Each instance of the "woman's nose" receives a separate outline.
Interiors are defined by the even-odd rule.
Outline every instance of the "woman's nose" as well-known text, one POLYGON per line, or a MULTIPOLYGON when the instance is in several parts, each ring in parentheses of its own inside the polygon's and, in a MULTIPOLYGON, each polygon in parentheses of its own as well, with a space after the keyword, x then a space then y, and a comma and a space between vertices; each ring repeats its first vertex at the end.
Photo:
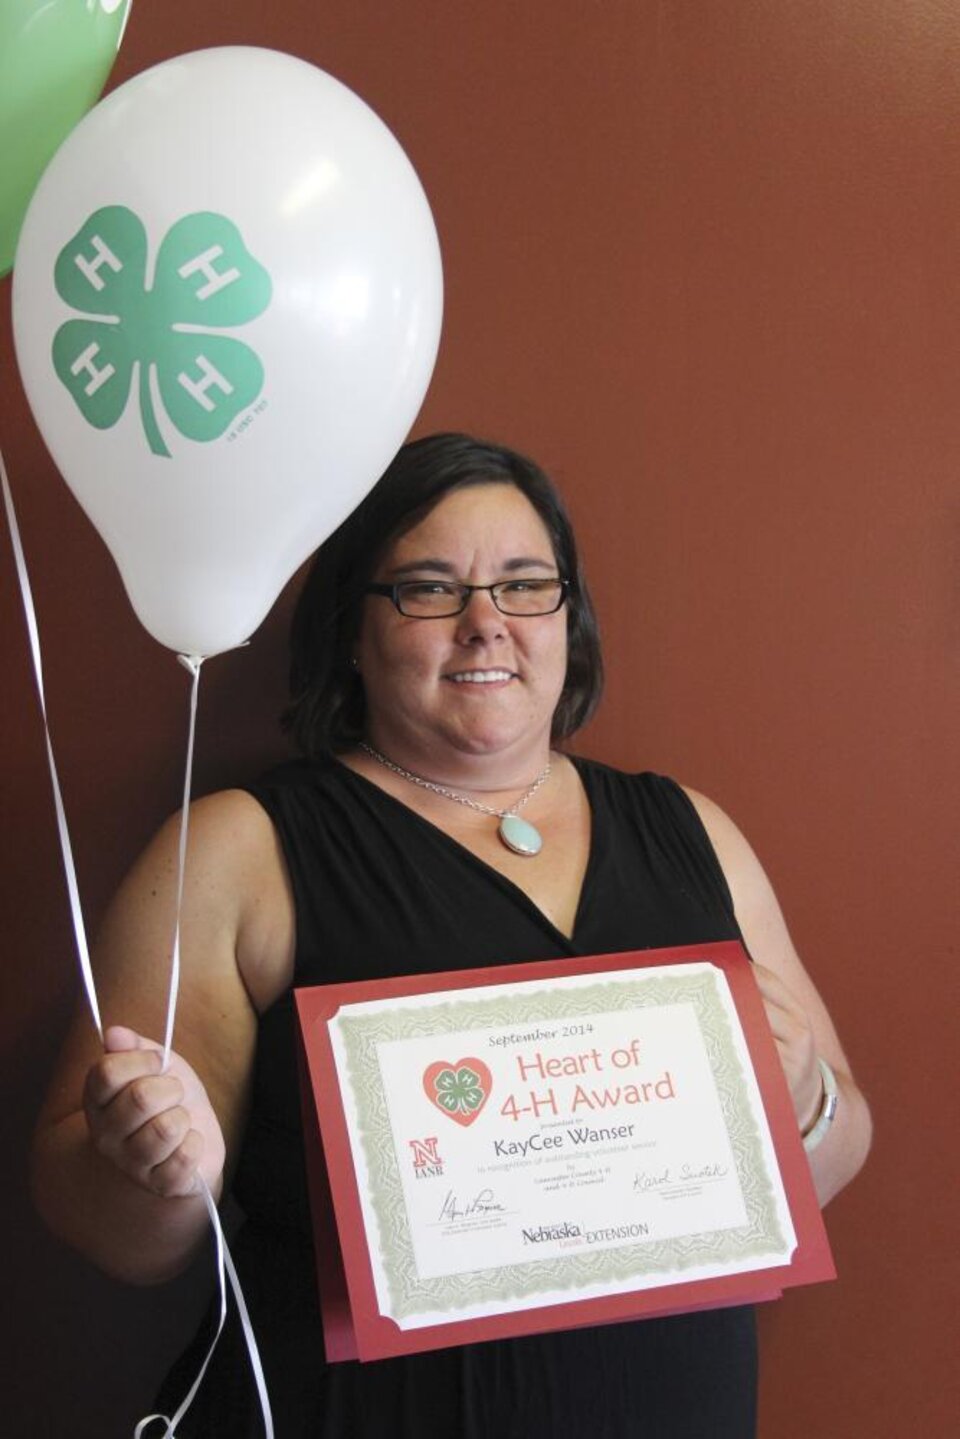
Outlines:
POLYGON ((475 589, 470 594, 465 607, 458 617, 457 636, 462 641, 475 636, 486 639, 503 631, 505 617, 495 604, 492 595, 488 589, 475 589))

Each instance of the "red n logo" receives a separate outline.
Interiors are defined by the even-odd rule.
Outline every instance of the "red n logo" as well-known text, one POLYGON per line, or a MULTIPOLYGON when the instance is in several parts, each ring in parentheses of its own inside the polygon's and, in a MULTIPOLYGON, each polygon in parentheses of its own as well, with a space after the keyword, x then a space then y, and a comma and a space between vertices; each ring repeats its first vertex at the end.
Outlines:
POLYGON ((429 1165, 438 1165, 442 1162, 438 1153, 438 1137, 431 1137, 423 1140, 412 1140, 408 1141, 413 1152, 413 1160, 415 1168, 419 1168, 429 1165))

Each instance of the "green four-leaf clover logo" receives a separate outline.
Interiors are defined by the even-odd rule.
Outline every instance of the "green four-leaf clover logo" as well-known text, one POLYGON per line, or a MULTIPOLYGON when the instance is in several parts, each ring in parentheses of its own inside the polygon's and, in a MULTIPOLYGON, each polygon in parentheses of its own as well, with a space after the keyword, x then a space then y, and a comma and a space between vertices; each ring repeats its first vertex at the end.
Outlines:
POLYGON ((440 1071, 435 1078, 436 1103, 449 1114, 471 1114, 483 1105, 484 1097, 481 1078, 475 1071, 467 1066, 462 1066, 457 1069, 449 1068, 440 1071))
POLYGON ((52 350, 54 368, 88 422, 99 430, 115 426, 128 404, 135 366, 139 374, 139 412, 150 451, 170 458, 157 418, 158 407, 181 435, 196 442, 219 438, 239 414, 257 399, 265 376, 259 356, 245 342, 216 332, 252 321, 264 311, 271 300, 271 278, 247 250, 235 225, 224 216, 204 211, 185 216, 168 230, 157 255, 152 285, 147 286, 148 238, 139 217, 122 205, 98 209, 59 254, 54 273, 58 295, 86 318, 69 320, 55 334, 52 350))

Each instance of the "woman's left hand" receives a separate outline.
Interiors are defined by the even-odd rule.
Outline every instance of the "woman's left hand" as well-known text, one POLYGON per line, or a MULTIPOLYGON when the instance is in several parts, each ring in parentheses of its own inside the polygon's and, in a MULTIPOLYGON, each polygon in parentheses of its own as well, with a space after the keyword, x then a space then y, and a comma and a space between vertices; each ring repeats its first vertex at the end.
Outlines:
POLYGON ((822 1206, 858 1172, 870 1147, 871 1125, 868 1107, 856 1084, 829 1013, 793 945, 773 889, 752 849, 728 816, 704 796, 689 792, 715 849, 730 890, 744 945, 749 955, 788 1084, 800 1131, 807 1132, 815 1122, 823 1102, 823 1083, 817 1056, 829 1064, 836 1079, 839 1103, 829 1133, 810 1156, 810 1166, 822 1206))
POLYGON ((753 969, 790 1091, 800 1131, 805 1133, 815 1121, 822 1099, 822 1080, 817 1060, 816 1046, 812 1026, 804 1008, 778 974, 761 964, 755 962, 753 969))

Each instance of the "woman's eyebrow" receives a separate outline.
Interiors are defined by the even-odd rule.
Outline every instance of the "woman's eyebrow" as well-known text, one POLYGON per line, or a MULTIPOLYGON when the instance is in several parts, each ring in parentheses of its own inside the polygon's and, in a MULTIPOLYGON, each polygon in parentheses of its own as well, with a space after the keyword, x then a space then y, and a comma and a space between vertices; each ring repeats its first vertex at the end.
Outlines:
POLYGON ((502 568, 506 572, 536 568, 554 571, 557 567, 556 559, 545 560, 541 557, 529 556, 524 556, 507 561, 502 568))
MULTIPOLYGON (((389 572, 391 578, 397 579, 410 574, 417 574, 426 571, 452 576, 456 576, 456 567, 450 562, 434 557, 426 557, 393 567, 389 572)), ((532 556, 520 556, 506 561, 500 568, 502 573, 510 573, 522 570, 537 569, 552 571, 556 569, 556 561, 532 556)))
POLYGON ((408 574, 429 571, 437 572, 446 575, 456 575, 455 566, 449 562, 438 558, 427 557, 392 567, 388 573, 394 579, 408 574))

